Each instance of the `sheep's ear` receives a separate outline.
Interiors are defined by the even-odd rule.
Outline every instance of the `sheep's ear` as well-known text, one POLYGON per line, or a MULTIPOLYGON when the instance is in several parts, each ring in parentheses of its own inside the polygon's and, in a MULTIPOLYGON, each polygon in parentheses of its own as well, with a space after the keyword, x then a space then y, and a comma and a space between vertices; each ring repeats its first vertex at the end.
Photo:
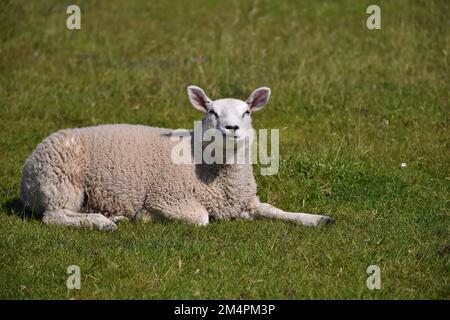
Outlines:
POLYGON ((211 109, 212 101, 205 93, 200 87, 195 86, 191 85, 187 89, 188 96, 191 103, 195 108, 201 111, 206 112, 211 109))
POLYGON ((250 108, 251 112, 257 111, 261 109, 265 106, 269 100, 271 93, 271 92, 270 88, 266 87, 262 87, 253 91, 249 98, 246 101, 250 108))

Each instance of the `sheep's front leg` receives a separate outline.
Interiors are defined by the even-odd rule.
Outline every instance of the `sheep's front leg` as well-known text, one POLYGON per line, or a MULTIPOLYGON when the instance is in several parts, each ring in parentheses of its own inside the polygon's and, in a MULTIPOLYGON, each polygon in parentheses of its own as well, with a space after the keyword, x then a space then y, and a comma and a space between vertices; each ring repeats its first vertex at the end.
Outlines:
POLYGON ((195 200, 191 200, 183 203, 176 203, 166 206, 168 205, 157 208, 158 209, 154 208, 150 211, 156 214, 157 217, 162 217, 171 220, 176 220, 198 225, 200 226, 204 226, 209 224, 209 216, 208 212, 205 207, 195 200))
POLYGON ((121 215, 117 216, 109 217, 109 219, 113 222, 117 224, 118 223, 126 221, 129 221, 129 218, 125 216, 121 215))
POLYGON ((101 231, 113 231, 117 229, 116 224, 103 215, 98 213, 80 213, 67 209, 61 209, 57 210, 48 210, 44 212, 43 217, 43 222, 46 224, 53 224, 71 226, 83 226, 94 227, 101 231))
POLYGON ((255 215, 261 217, 272 219, 278 219, 290 221, 297 224, 301 224, 307 226, 317 226, 320 224, 325 224, 330 223, 335 221, 328 216, 303 213, 286 212, 271 205, 267 203, 259 203, 256 210, 255 215))

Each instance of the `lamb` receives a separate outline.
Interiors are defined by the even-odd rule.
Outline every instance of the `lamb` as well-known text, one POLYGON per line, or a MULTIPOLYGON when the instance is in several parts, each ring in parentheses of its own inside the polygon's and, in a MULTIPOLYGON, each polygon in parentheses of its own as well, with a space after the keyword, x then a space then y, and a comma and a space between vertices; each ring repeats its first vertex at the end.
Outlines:
MULTIPOLYGON (((117 228, 116 222, 125 219, 136 221, 143 219, 164 219, 177 220, 198 225, 207 225, 210 221, 224 219, 251 219, 259 217, 285 220, 300 224, 313 226, 334 221, 329 216, 286 212, 267 203, 260 202, 256 194, 257 189, 251 163, 193 163, 182 164, 174 163, 171 154, 176 144, 182 143, 191 148, 195 142, 190 130, 185 138, 173 139, 174 130, 137 125, 117 124, 60 130, 50 135, 39 144, 24 164, 21 186, 21 199, 25 206, 41 217, 45 224, 93 227, 101 231, 111 231, 117 228)), ((267 87, 257 88, 246 101, 228 98, 213 101, 198 86, 189 86, 187 90, 190 102, 197 109, 203 112, 202 130, 215 129, 228 141, 240 141, 252 127, 251 115, 262 108, 269 100, 271 92, 267 87)), ((248 144, 244 144, 244 148, 249 148, 248 144)))

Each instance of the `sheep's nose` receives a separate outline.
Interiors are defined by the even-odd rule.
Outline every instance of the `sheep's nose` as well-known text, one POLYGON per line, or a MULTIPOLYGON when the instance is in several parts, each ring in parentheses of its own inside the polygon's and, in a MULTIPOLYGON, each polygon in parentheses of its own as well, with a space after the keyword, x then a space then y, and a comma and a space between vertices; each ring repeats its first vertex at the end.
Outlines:
POLYGON ((235 126, 237 125, 233 126, 228 125, 224 127, 227 129, 232 130, 234 130, 235 131, 239 129, 239 126, 235 126))

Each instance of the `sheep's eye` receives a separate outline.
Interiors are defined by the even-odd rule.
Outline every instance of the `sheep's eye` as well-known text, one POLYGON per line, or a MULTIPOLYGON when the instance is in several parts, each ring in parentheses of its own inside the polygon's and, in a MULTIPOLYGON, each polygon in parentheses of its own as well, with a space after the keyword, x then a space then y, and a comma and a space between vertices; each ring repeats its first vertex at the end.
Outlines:
POLYGON ((209 113, 213 115, 217 118, 218 118, 218 114, 213 110, 210 110, 209 113))
POLYGON ((246 115, 250 115, 250 111, 247 110, 243 115, 243 119, 246 115))

